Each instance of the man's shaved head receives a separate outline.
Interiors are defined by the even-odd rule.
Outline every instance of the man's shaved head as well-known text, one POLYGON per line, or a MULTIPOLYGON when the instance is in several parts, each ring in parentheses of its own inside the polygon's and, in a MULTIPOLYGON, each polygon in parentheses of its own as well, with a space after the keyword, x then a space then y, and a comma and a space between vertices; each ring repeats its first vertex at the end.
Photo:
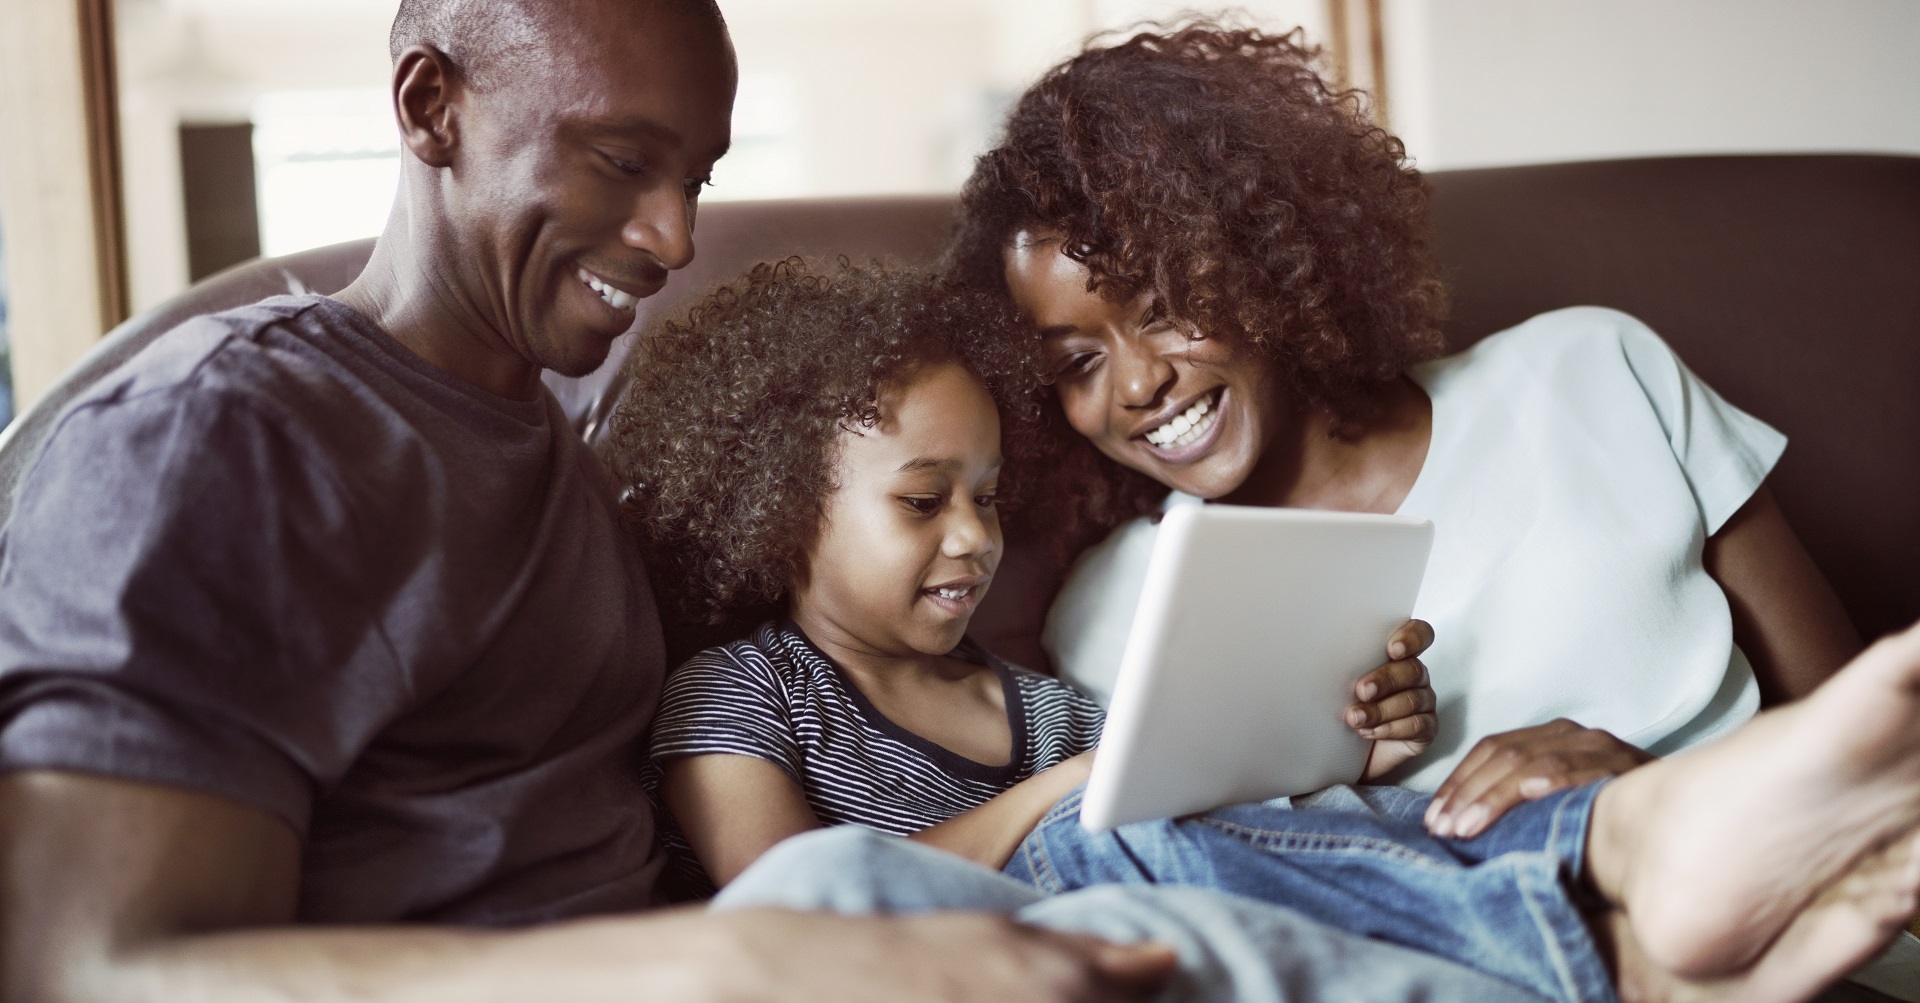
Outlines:
POLYGON ((723 34, 726 25, 715 0, 402 0, 389 34, 390 57, 396 61, 411 45, 428 44, 446 55, 472 86, 485 90, 491 81, 544 62, 541 41, 551 38, 555 27, 573 19, 582 5, 595 2, 662 7, 682 11, 710 21, 723 34))
MULTIPOLYGON (((635 321, 639 301, 653 294, 694 256, 693 229, 700 191, 729 145, 737 69, 729 35, 713 0, 402 0, 391 34, 393 107, 404 150, 400 203, 375 253, 417 265, 414 274, 392 271, 381 296, 412 300, 447 321, 440 356, 471 363, 469 381, 505 396, 536 397, 540 369, 581 376, 602 364, 613 342, 635 321)), ((412 324, 411 308, 385 306, 368 301, 412 324)))

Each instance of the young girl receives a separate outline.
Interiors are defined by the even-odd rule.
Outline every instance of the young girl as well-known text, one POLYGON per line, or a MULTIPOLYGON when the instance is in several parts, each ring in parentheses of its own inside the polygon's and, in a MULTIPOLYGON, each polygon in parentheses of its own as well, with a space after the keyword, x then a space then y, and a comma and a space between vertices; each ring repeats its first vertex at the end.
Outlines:
MULTIPOLYGON (((817 269, 795 260, 757 268, 648 339, 614 432, 616 464, 630 491, 626 507, 662 588, 690 617, 721 623, 771 601, 784 604, 784 615, 693 658, 670 679, 651 741, 667 802, 706 873, 723 886, 775 843, 821 825, 856 824, 930 844, 991 867, 1002 867, 1050 807, 1085 781, 1102 721, 1097 704, 1059 680, 1005 664, 964 636, 1001 560, 1001 511, 1017 509, 1021 470, 1039 461, 1039 382, 1006 306, 917 273, 848 267, 817 269)), ((1417 655, 1426 638, 1415 628, 1395 636, 1397 660, 1361 679, 1347 721, 1377 744, 1365 775, 1371 779, 1421 751, 1434 733, 1433 701, 1417 655)))

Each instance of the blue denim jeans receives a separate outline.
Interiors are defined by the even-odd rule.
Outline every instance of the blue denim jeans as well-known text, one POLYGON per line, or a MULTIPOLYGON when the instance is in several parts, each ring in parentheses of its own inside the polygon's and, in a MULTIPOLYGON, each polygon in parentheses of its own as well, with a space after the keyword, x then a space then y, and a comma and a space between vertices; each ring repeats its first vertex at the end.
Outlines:
POLYGON ((1334 787, 1307 797, 1230 807, 1183 819, 1140 823, 1092 834, 1078 824, 1079 793, 1057 804, 1016 852, 1005 873, 1054 895, 1107 885, 1184 886, 1217 890, 1284 906, 1342 931, 1431 953, 1553 999, 1579 1003, 1607 1003, 1615 998, 1612 979, 1570 892, 1581 871, 1589 814, 1600 784, 1560 792, 1514 808, 1475 840, 1456 840, 1431 837, 1421 821, 1429 798, 1395 787, 1334 787))
POLYGON ((1049 897, 1028 884, 930 847, 852 825, 798 835, 776 846, 730 884, 711 902, 714 909, 765 907, 855 915, 881 915, 959 909, 999 912, 1036 927, 1093 935, 1114 942, 1154 941, 1175 949, 1181 964, 1160 995, 1161 1000, 1230 1003, 1409 1003, 1542 1003, 1545 997, 1434 956, 1333 929, 1283 907, 1203 888, 1114 884, 1049 897))
POLYGON ((1418 822, 1427 799, 1395 788, 1336 788, 1305 798, 1232 807, 1177 821, 1144 823, 1094 835, 1078 826, 1078 793, 1063 800, 1029 836, 1003 875, 914 843, 848 827, 799 836, 772 850, 715 898, 714 908, 772 906, 860 915, 971 908, 1008 913, 1028 923, 1126 941, 1152 939, 1175 947, 1183 964, 1166 998, 1240 1000, 1559 1000, 1571 1003, 1612 1003, 1611 981, 1567 890, 1578 871, 1595 786, 1520 806, 1475 841, 1434 840, 1418 822))

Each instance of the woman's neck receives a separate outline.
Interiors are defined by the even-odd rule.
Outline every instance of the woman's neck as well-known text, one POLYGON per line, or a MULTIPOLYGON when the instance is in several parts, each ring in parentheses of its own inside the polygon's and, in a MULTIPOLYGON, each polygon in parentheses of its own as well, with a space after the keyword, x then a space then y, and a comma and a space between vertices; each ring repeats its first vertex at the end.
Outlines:
POLYGON ((1391 514, 1405 501, 1425 461, 1432 433, 1432 403, 1420 386, 1404 376, 1381 386, 1362 409, 1366 416, 1362 421, 1341 423, 1331 412, 1316 410, 1298 412, 1291 421, 1279 423, 1282 430, 1269 444, 1244 483, 1219 501, 1236 504, 1391 514))

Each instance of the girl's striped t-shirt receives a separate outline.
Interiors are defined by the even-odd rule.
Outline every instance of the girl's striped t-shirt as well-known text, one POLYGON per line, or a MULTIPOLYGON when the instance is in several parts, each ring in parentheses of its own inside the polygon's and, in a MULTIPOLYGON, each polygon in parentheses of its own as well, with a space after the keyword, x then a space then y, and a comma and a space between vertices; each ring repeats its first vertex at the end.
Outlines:
POLYGON ((983 803, 1025 779, 1097 744, 1103 713, 1093 701, 1063 681, 1008 665, 967 639, 952 652, 953 656, 987 666, 1001 679, 1014 752, 1007 765, 991 766, 965 758, 904 729, 880 713, 834 661, 818 650, 793 623, 770 620, 745 639, 703 651, 670 675, 650 745, 656 763, 702 754, 740 754, 772 762, 799 783, 816 817, 825 825, 856 824, 898 836, 925 829, 983 803))

